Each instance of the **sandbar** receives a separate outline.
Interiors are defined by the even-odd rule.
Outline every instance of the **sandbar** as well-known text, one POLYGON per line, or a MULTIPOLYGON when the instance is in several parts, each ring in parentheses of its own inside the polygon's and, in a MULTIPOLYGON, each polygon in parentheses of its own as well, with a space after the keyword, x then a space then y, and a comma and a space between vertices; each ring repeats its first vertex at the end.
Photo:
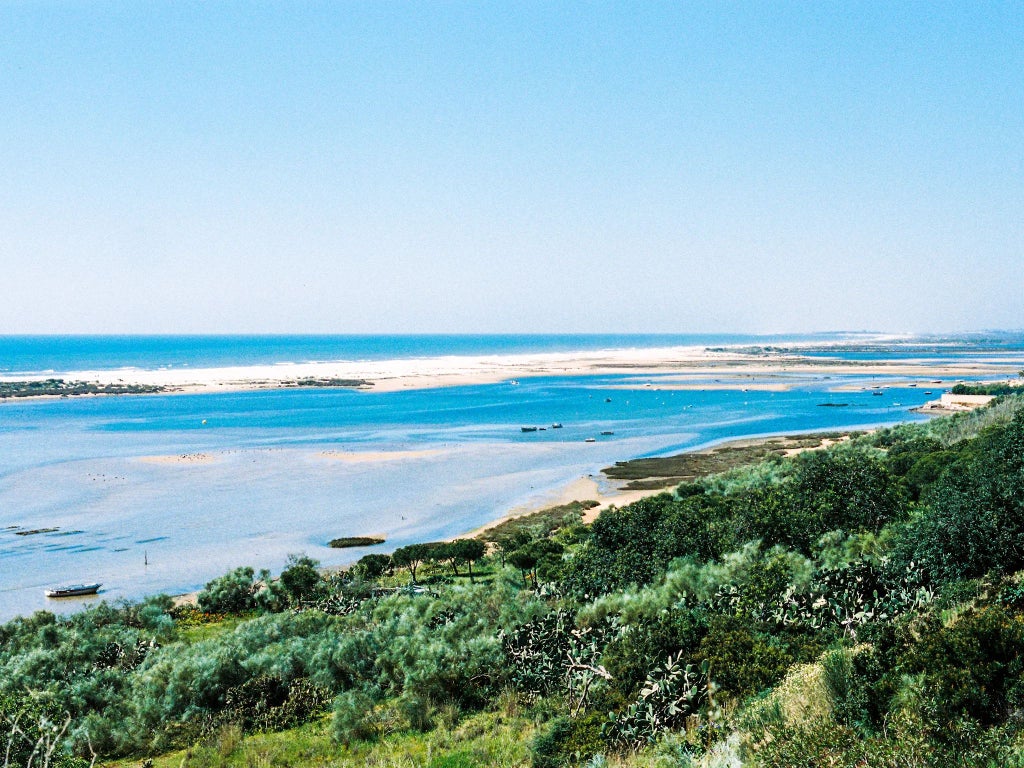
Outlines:
POLYGON ((214 455, 206 453, 183 453, 185 454, 145 456, 139 458, 139 461, 155 464, 200 464, 211 463, 217 460, 214 455))
POLYGON ((424 449, 420 450, 386 451, 366 451, 362 452, 331 450, 321 451, 318 455, 323 458, 348 463, 370 463, 392 461, 427 458, 444 453, 439 449, 424 449))
MULTIPOLYGON (((293 388, 308 380, 331 380, 360 382, 353 389, 380 392, 516 381, 526 377, 626 374, 659 376, 655 382, 636 381, 635 388, 688 389, 784 389, 797 383, 802 375, 820 380, 829 374, 944 379, 1015 376, 1022 362, 1019 354, 981 360, 937 361, 933 358, 894 358, 879 360, 858 360, 806 356, 788 352, 754 353, 737 348, 673 347, 506 355, 448 356, 386 360, 315 362, 195 369, 191 368, 131 369, 69 371, 58 374, 65 379, 107 385, 163 386, 167 392, 196 393, 260 389, 293 388)), ((47 379, 57 375, 50 372, 36 376, 0 376, 0 381, 47 379)))

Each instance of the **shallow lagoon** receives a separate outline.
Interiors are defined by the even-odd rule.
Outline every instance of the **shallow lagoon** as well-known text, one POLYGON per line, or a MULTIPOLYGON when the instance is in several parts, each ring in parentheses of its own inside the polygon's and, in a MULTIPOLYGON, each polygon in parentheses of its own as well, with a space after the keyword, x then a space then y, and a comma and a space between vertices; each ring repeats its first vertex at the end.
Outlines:
POLYGON ((102 581, 104 599, 131 598, 159 591, 185 593, 238 564, 280 569, 289 553, 304 552, 331 566, 350 562, 370 550, 331 550, 324 545, 336 536, 384 534, 389 541, 374 551, 468 532, 516 507, 543 503, 568 483, 621 459, 672 452, 739 436, 853 427, 920 418, 907 410, 929 399, 922 389, 889 389, 879 398, 867 391, 828 392, 848 379, 804 379, 789 391, 659 390, 660 376, 532 378, 521 382, 387 393, 340 390, 268 390, 217 394, 75 398, 0 404, 0 619, 42 608, 77 607, 82 601, 55 604, 41 596, 43 587, 62 582, 102 581), (848 407, 818 407, 828 401, 849 403, 848 407), (550 428, 523 434, 523 425, 550 428))

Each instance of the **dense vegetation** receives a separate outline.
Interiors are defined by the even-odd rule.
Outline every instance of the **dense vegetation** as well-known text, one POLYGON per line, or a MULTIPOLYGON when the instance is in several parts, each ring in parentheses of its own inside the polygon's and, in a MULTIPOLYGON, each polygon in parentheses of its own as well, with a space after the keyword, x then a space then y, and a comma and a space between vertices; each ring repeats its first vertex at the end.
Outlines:
POLYGON ((0 399, 45 396, 73 396, 102 394, 109 395, 138 394, 148 394, 168 391, 166 387, 158 385, 126 384, 102 384, 94 382, 72 381, 56 378, 43 380, 21 381, 8 381, 0 382, 0 399))
POLYGON ((785 435, 763 440, 741 441, 716 447, 702 451, 694 451, 667 457, 651 457, 619 462, 602 470, 603 474, 612 479, 630 481, 623 486, 625 490, 660 490, 686 482, 692 482, 708 475, 727 471, 734 468, 756 463, 775 455, 786 455, 789 451, 820 447, 825 441, 837 439, 841 436, 835 432, 809 435, 785 435))
POLYGON ((347 379, 332 377, 306 377, 290 381, 281 382, 281 386, 288 388, 329 388, 333 387, 348 388, 365 388, 373 386, 373 382, 361 379, 347 379))
POLYGON ((1024 383, 1002 382, 996 382, 992 383, 966 384, 958 384, 953 387, 951 391, 953 394, 966 395, 987 395, 1002 396, 1024 392, 1024 383))
POLYGON ((343 537, 332 539, 327 546, 334 548, 347 548, 378 545, 385 542, 385 538, 379 537, 354 536, 356 537, 343 537))
POLYGON ((0 626, 0 712, 7 730, 7 764, 76 766, 92 760, 155 758, 161 765, 346 764, 450 766, 505 765, 999 766, 1024 764, 1024 397, 1009 396, 984 409, 922 424, 884 429, 832 447, 730 470, 603 514, 585 527, 579 504, 485 533, 484 538, 414 545, 364 558, 347 573, 323 576, 308 557, 294 556, 278 578, 242 567, 210 582, 192 607, 159 596, 135 605, 103 606, 62 619, 44 612, 0 626))

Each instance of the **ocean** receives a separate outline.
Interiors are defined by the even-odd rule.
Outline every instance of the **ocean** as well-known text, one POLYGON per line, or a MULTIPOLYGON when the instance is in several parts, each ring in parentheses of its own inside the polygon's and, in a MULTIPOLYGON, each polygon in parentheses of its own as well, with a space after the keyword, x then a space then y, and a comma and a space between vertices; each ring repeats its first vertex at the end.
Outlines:
POLYGON ((544 334, 452 335, 430 334, 394 335, 48 335, 0 336, 0 376, 132 368, 155 370, 166 368, 209 368, 307 362, 382 360, 447 356, 473 356, 675 347, 701 347, 746 346, 779 347, 816 357, 877 360, 910 355, 935 359, 1024 352, 1024 332, 996 332, 927 336, 889 335, 871 332, 770 335, 710 334, 544 334))
MULTIPOLYGON (((880 397, 863 388, 896 382, 885 377, 852 374, 796 377, 784 391, 699 389, 669 390, 671 376, 624 375, 533 377, 514 382, 390 392, 307 389, 7 401, 0 403, 0 620, 42 609, 70 610, 90 602, 56 604, 43 598, 42 588, 63 582, 102 581, 102 599, 135 599, 154 592, 190 592, 230 568, 245 565, 279 571, 289 554, 304 552, 327 566, 348 563, 371 549, 334 550, 326 542, 339 536, 384 535, 388 542, 372 552, 467 533, 514 508, 544 504, 569 483, 622 459, 676 452, 742 436, 864 427, 923 418, 909 410, 931 398, 922 387, 892 387, 880 397)), ((655 346, 781 343, 759 337, 633 336, 453 337, 274 337, 9 337, 0 339, 3 370, 33 373, 128 367, 249 365, 293 361, 534 352, 655 346)), ((975 351, 968 341, 957 352, 941 347, 943 357, 975 351)), ((820 343, 821 336, 780 340, 792 344, 820 343)), ((904 350, 874 352, 899 357, 904 350)))

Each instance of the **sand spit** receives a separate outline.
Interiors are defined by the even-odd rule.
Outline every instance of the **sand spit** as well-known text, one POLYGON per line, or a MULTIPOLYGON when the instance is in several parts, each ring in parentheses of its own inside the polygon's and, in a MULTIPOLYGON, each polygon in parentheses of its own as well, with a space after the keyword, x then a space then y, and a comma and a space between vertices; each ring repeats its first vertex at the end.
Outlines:
MULTIPOLYGON (((665 381, 663 376, 650 386, 685 389, 786 388, 791 382, 770 379, 810 376, 819 379, 829 374, 944 379, 989 376, 996 378, 1017 373, 1021 361, 1015 359, 938 363, 932 358, 864 361, 811 357, 781 353, 764 353, 693 346, 535 354, 481 356, 451 356, 394 360, 317 362, 221 368, 140 370, 132 369, 76 371, 59 374, 66 379, 106 385, 161 386, 172 392, 194 393, 295 387, 297 382, 322 380, 359 381, 358 390, 387 391, 494 383, 536 376, 623 374, 679 374, 680 381, 665 381)), ((53 377, 53 372, 35 378, 53 377)), ((14 379, 0 376, 0 382, 14 379)), ((647 383, 637 382, 638 389, 647 383)))

